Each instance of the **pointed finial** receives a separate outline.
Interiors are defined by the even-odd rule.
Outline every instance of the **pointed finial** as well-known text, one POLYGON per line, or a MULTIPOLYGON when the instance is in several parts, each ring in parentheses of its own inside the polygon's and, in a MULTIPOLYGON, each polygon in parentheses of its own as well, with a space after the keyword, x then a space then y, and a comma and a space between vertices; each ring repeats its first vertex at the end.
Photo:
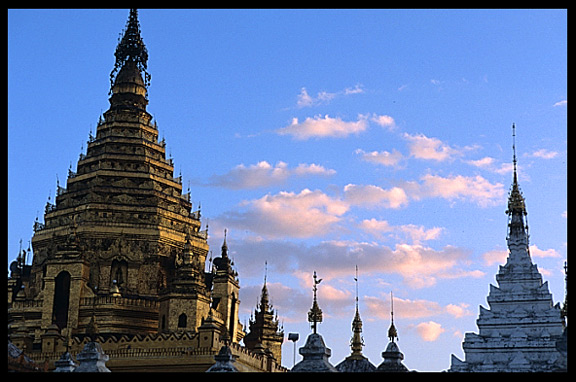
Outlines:
POLYGON ((313 276, 313 304, 308 314, 308 320, 312 325, 313 333, 316 334, 317 332, 317 323, 322 322, 322 311, 319 306, 317 302, 317 285, 321 283, 322 279, 317 279, 316 271, 314 271, 313 276))
POLYGON ((397 331, 394 324, 394 319, 393 314, 394 316, 393 299, 393 294, 391 290, 390 294, 391 304, 391 323, 390 327, 388 331, 388 337, 390 341, 391 342, 395 342, 395 339, 398 339, 397 331))
POLYGON ((271 307, 271 306, 269 302, 269 295, 267 289, 267 261, 265 261, 264 283, 262 288, 260 301, 258 305, 261 311, 266 312, 268 312, 271 307))
POLYGON ((227 238, 227 229, 225 229, 224 232, 224 240, 222 246, 222 257, 227 257, 228 253, 227 238))
POLYGON ((359 302, 358 295, 358 267, 356 264, 355 269, 355 279, 354 277, 355 283, 355 290, 356 294, 355 299, 356 307, 356 311, 358 311, 358 300, 359 302))
POLYGON ((151 76, 147 71, 147 67, 148 53, 140 34, 140 26, 138 20, 138 13, 137 9, 130 9, 129 19, 128 19, 124 33, 119 42, 115 52, 116 61, 113 69, 110 75, 111 85, 111 92, 117 75, 121 68, 128 62, 133 62, 139 71, 144 74, 144 83, 146 88, 149 85, 151 76))
POLYGON ((524 198, 520 190, 519 183, 518 185, 517 167, 516 146, 515 142, 516 138, 515 125, 514 123, 512 126, 512 133, 513 143, 512 147, 513 151, 513 182, 508 201, 508 209, 506 210, 506 214, 512 214, 513 212, 523 216, 527 215, 524 198))
POLYGON ((516 136, 515 129, 516 129, 515 124, 514 122, 512 125, 512 131, 513 143, 512 147, 513 151, 513 162, 514 176, 514 183, 517 183, 517 168, 516 149, 515 140, 516 136))
POLYGON ((358 359, 363 358, 362 353, 362 348, 364 345, 364 341, 361 334, 363 324, 360 316, 358 302, 359 301, 358 294, 358 268, 356 264, 355 271, 355 276, 356 298, 355 296, 356 309, 354 318, 352 322, 352 327, 353 335, 350 344, 352 352, 352 357, 356 357, 353 359, 358 359))

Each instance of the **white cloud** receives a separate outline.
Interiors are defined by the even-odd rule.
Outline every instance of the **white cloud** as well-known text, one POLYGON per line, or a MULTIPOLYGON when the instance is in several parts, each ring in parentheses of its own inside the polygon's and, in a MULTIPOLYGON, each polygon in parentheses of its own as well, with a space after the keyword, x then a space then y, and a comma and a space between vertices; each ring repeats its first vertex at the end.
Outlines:
POLYGON ((394 119, 390 116, 386 115, 381 115, 373 114, 371 120, 380 126, 392 130, 396 127, 394 119))
POLYGON ((472 315, 472 311, 471 313, 469 309, 468 311, 469 304, 463 303, 457 305, 453 304, 448 304, 446 307, 446 312, 450 314, 456 318, 459 318, 472 315))
POLYGON ((434 227, 430 229, 426 229, 422 226, 417 226, 413 224, 408 224, 399 226, 399 229, 410 237, 414 243, 418 244, 422 241, 434 240, 438 238, 441 234, 443 232, 443 228, 439 227, 434 227))
POLYGON ((508 250, 506 249, 495 249, 497 250, 492 250, 484 253, 482 256, 485 265, 490 266, 494 264, 504 264, 508 255, 508 250))
POLYGON ((478 160, 469 160, 465 162, 476 167, 485 168, 489 168, 494 164, 495 160, 494 158, 490 157, 485 157, 478 160))
MULTIPOLYGON (((432 138, 428 137, 423 134, 412 135, 404 132, 403 136, 408 142, 410 155, 418 159, 432 160, 439 161, 451 160, 458 156, 463 155, 463 149, 458 149, 451 147, 440 140, 436 138, 432 138)), ((468 147, 464 149, 472 149, 468 147)))
POLYGON ((384 233, 393 233, 398 236, 400 235, 407 236, 415 244, 419 244, 423 241, 434 240, 438 238, 443 232, 443 228, 439 227, 434 227, 430 229, 425 229, 425 226, 410 224, 395 226, 391 225, 387 222, 389 221, 373 219, 364 219, 359 225, 361 229, 377 238, 382 238, 384 233))
POLYGON ((541 258, 557 258, 561 257, 560 253, 558 252, 554 249, 543 250, 538 248, 535 244, 529 246, 530 253, 532 257, 541 258))
MULTIPOLYGON (((468 160, 464 161, 464 162, 473 166, 479 168, 495 173, 502 175, 509 174, 513 173, 513 165, 512 161, 498 164, 494 158, 489 156, 476 160, 468 160)), ((521 171, 522 166, 518 164, 518 169, 521 177, 526 175, 521 171)))
POLYGON ((361 155, 363 160, 369 162, 386 166, 397 167, 399 163, 403 158, 403 156, 400 152, 395 149, 393 149, 391 153, 387 151, 383 151, 379 152, 378 151, 366 152, 361 149, 358 149, 354 152, 361 155))
POLYGON ((281 184, 291 177, 320 176, 329 176, 333 175, 337 172, 332 169, 327 169, 320 165, 316 164, 300 164, 295 168, 289 168, 287 163, 280 161, 274 167, 266 161, 261 161, 256 164, 247 166, 240 164, 225 174, 212 176, 206 185, 211 186, 218 186, 233 189, 249 189, 281 184))
POLYGON ((322 235, 330 232, 341 219, 342 215, 348 211, 348 204, 338 199, 329 196, 318 190, 312 191, 307 188, 298 193, 282 191, 275 195, 268 194, 259 199, 242 202, 239 209, 227 213, 222 219, 227 224, 243 230, 247 229, 270 238, 287 237, 297 237, 302 238, 322 235))
POLYGON ((364 93, 364 88, 358 84, 354 87, 350 88, 346 88, 343 90, 335 92, 330 92, 324 91, 318 92, 316 96, 314 97, 310 95, 305 87, 301 88, 301 91, 297 98, 297 107, 299 108, 316 106, 329 103, 337 97, 364 93))
MULTIPOLYGON (((311 245, 280 239, 282 236, 274 233, 276 238, 258 238, 250 236, 243 240, 234 241, 230 235, 228 245, 231 251, 241 254, 249 254, 249 256, 237 255, 235 261, 240 269, 253 270, 253 264, 267 260, 276 273, 281 273, 295 275, 296 270, 315 269, 321 264, 322 273, 321 277, 327 280, 351 277, 356 265, 368 277, 387 274, 395 274, 401 276, 406 286, 418 289, 435 285, 439 280, 461 278, 474 278, 483 277, 484 273, 463 268, 468 262, 471 252, 469 250, 448 245, 440 249, 436 249, 420 244, 397 244, 392 247, 372 242, 359 242, 351 240, 330 240, 311 245)), ((303 217, 294 227, 302 229, 288 233, 305 237, 310 233, 305 230, 323 230, 331 227, 313 224, 308 225, 303 217)), ((242 227, 235 227, 239 231, 247 229, 259 229, 259 233, 265 237, 265 226, 260 227, 253 222, 242 227)), ((263 223, 274 226, 280 223, 264 219, 263 223)), ((228 220, 226 226, 231 227, 228 220)))
POLYGON ((558 152, 545 149, 540 149, 532 153, 527 153, 523 156, 545 159, 551 159, 557 156, 558 152))
POLYGON ((359 185, 349 184, 344 187, 345 200, 354 205, 369 207, 399 208, 408 203, 408 198, 405 192, 402 188, 397 187, 387 190, 374 185, 359 185))
POLYGON ((438 197, 450 200, 463 200, 473 202, 482 207, 486 207, 502 203, 506 193, 503 184, 499 183, 493 184, 481 176, 468 177, 460 175, 445 177, 428 174, 421 177, 421 183, 413 182, 406 182, 403 186, 410 197, 417 200, 428 197, 438 197))
POLYGON ((557 102, 552 106, 555 107, 562 106, 566 106, 567 104, 567 100, 562 100, 557 102))
POLYGON ((301 92, 298 96, 298 98, 297 103, 298 107, 303 107, 310 106, 314 104, 314 100, 308 93, 305 87, 301 88, 301 92))
POLYGON ((377 238, 381 238, 383 233, 389 233, 395 231, 396 227, 389 224, 388 221, 382 220, 378 220, 374 218, 366 219, 361 222, 359 226, 364 231, 369 233, 377 238))
MULTIPOLYGON (((508 254, 508 249, 496 249, 484 253, 482 256, 485 265, 490 266, 494 264, 505 264, 507 260, 508 254)), ((560 253, 554 249, 543 250, 539 248, 534 244, 529 246, 530 255, 534 258, 557 258, 561 257, 560 253)))
POLYGON ((294 118, 291 124, 283 128, 276 130, 279 135, 290 135, 297 140, 306 140, 312 138, 323 138, 330 137, 339 138, 346 137, 351 134, 357 134, 366 130, 369 125, 365 116, 359 115, 358 120, 349 122, 344 121, 338 117, 333 119, 327 115, 323 117, 317 116, 313 118, 308 117, 303 122, 299 122, 298 118, 294 118))

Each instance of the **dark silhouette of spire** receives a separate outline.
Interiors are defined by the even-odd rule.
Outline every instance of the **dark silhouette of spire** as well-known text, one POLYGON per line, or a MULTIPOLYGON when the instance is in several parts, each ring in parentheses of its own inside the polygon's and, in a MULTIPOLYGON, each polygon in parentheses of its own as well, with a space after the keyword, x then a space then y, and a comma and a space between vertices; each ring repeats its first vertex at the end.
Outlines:
POLYGON ((144 86, 147 88, 150 82, 151 76, 147 71, 147 67, 148 53, 140 34, 140 26, 138 20, 138 13, 137 9, 130 9, 129 18, 123 35, 119 40, 115 53, 116 61, 113 69, 110 75, 111 86, 110 93, 112 92, 117 76, 121 69, 128 63, 133 64, 144 77, 144 86))

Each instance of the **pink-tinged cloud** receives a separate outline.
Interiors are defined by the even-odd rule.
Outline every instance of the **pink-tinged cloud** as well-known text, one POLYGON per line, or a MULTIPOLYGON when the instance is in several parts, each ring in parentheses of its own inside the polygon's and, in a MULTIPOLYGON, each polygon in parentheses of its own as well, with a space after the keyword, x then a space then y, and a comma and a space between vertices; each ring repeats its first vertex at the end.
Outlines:
MULTIPOLYGON (((449 315, 455 318, 459 318, 474 314, 468 309, 469 305, 465 303, 454 304, 450 304, 443 306, 437 302, 421 299, 414 300, 408 299, 404 299, 394 296, 394 312, 395 318, 404 319, 419 319, 449 315)), ((380 319, 384 320, 390 318, 390 296, 386 294, 386 297, 382 298, 371 296, 363 296, 363 305, 365 306, 366 316, 375 319, 380 319)))
POLYGON ((329 103, 337 97, 365 93, 363 88, 359 83, 355 87, 351 88, 346 88, 343 90, 335 92, 319 91, 315 97, 310 95, 305 87, 301 88, 301 91, 297 98, 297 104, 298 108, 309 107, 316 106, 329 103))
POLYGON ((538 158, 545 159, 551 159, 556 157, 559 153, 555 151, 551 151, 546 149, 540 149, 532 153, 528 153, 523 156, 525 156, 538 158))
MULTIPOLYGON (((485 252, 482 256, 485 265, 490 266, 496 264, 505 264, 507 260, 508 254, 508 249, 498 249, 485 252)), ((557 258, 561 257, 560 253, 553 249, 543 250, 537 247, 538 246, 534 244, 529 246, 530 255, 534 258, 557 258)))
POLYGON ((247 166, 240 164, 225 174, 212 176, 206 185, 211 186, 223 187, 233 189, 251 189, 276 185, 283 184, 291 177, 328 176, 334 175, 336 171, 332 169, 327 169, 320 165, 316 164, 300 164, 295 168, 290 168, 287 163, 281 161, 273 166, 266 161, 261 161, 256 164, 247 166))
POLYGON ((487 207, 503 203, 506 192, 503 184, 499 183, 493 184, 486 179, 479 175, 470 177, 460 175, 444 177, 437 175, 427 174, 420 178, 421 182, 405 182, 402 187, 406 190, 408 195, 413 199, 419 200, 419 199, 436 197, 446 199, 451 201, 456 200, 460 200, 469 201, 475 203, 481 207, 487 207))
POLYGON ((384 189, 378 186, 372 185, 361 185, 349 184, 344 187, 345 200, 354 205, 368 207, 400 208, 408 203, 408 198, 404 190, 399 187, 394 187, 390 189, 384 189))
POLYGON ((356 149, 355 153, 360 155, 364 161, 376 164, 392 167, 398 167, 400 162, 403 158, 403 156, 400 152, 395 149, 392 150, 392 152, 384 151, 377 152, 379 151, 366 152, 360 149, 356 149))
POLYGON ((338 117, 333 119, 327 115, 323 117, 317 116, 313 118, 308 117, 303 122, 299 122, 297 118, 294 118, 291 124, 283 128, 276 130, 279 135, 289 135, 298 140, 306 140, 312 138, 342 138, 352 134, 357 134, 365 131, 368 127, 368 122, 366 117, 360 115, 357 121, 347 122, 338 117))
POLYGON ((444 230, 440 227, 435 227, 427 229, 423 226, 418 226, 413 224, 409 224, 397 226, 390 225, 387 221, 379 220, 373 218, 363 220, 359 225, 361 229, 379 239, 383 238, 385 233, 394 233, 395 236, 409 238, 413 243, 418 244, 423 241, 434 240, 438 238, 444 230))
POLYGON ((436 341, 438 338, 445 330, 439 323, 432 321, 424 322, 416 325, 416 329, 421 338, 425 341, 430 342, 436 341))
POLYGON ((340 222, 342 215, 348 211, 348 204, 336 198, 331 197, 318 190, 312 191, 304 188, 300 193, 288 192, 283 191, 274 195, 268 194, 259 199, 242 202, 239 210, 229 212, 223 219, 225 223, 243 230, 247 229, 270 238, 287 237, 294 237, 303 238, 323 235, 331 231, 336 223, 340 222))
POLYGON ((253 262, 268 263, 277 273, 296 275, 295 270, 300 269, 321 271, 323 278, 327 280, 352 277, 356 264, 365 275, 374 276, 392 274, 400 275, 405 285, 414 288, 421 288, 435 285, 439 280, 459 278, 480 277, 484 276, 483 272, 463 268, 468 263, 471 251, 448 245, 438 250, 420 244, 398 244, 393 247, 378 244, 343 240, 339 241, 325 241, 311 246, 282 240, 269 240, 261 238, 248 238, 242 241, 229 241, 229 250, 233 253, 237 253, 236 261, 242 269, 250 269, 253 262), (250 254, 249 259, 242 254, 250 254))
MULTIPOLYGON (((278 282, 267 282, 267 289, 269 293, 270 302, 277 315, 281 318, 283 322, 300 322, 305 320, 307 312, 311 305, 311 294, 307 289, 290 287, 278 282)), ((243 286, 240 290, 240 299, 244 302, 240 305, 241 315, 248 315, 253 313, 261 298, 262 285, 252 285, 248 286, 243 286)))
POLYGON ((462 150, 451 147, 440 140, 436 138, 432 138, 428 137, 423 134, 412 135, 405 132, 403 136, 408 142, 408 144, 410 155, 418 159, 441 161, 449 160, 462 155, 462 150))
POLYGON ((380 126, 389 129, 387 130, 392 130, 396 127, 395 124, 393 117, 386 115, 381 115, 373 114, 371 118, 371 120, 380 126))

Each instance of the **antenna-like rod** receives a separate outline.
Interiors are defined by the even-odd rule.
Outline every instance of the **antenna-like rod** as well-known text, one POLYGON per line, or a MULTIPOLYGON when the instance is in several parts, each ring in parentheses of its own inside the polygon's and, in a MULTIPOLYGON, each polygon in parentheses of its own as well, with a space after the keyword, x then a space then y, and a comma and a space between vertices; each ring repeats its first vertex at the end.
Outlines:
POLYGON ((514 122, 512 126, 512 130, 513 146, 512 144, 513 152, 513 162, 514 178, 514 182, 517 182, 517 168, 516 149, 515 140, 516 138, 515 129, 515 125, 514 122))
POLYGON ((395 342, 395 339, 398 339, 397 330, 395 327, 393 313, 394 315, 393 302, 393 295, 392 291, 390 292, 391 298, 390 297, 391 303, 391 324, 388 331, 388 337, 390 341, 391 342, 395 342))
POLYGON ((358 289, 358 267, 356 264, 355 271, 355 279, 354 277, 355 282, 356 286, 355 284, 356 294, 355 299, 356 305, 356 309, 358 312, 358 305, 359 301, 358 294, 359 296, 358 289))
POLYGON ((393 293, 392 291, 390 292, 391 296, 391 321, 393 325, 394 319, 393 315, 394 315, 393 298, 393 293))

